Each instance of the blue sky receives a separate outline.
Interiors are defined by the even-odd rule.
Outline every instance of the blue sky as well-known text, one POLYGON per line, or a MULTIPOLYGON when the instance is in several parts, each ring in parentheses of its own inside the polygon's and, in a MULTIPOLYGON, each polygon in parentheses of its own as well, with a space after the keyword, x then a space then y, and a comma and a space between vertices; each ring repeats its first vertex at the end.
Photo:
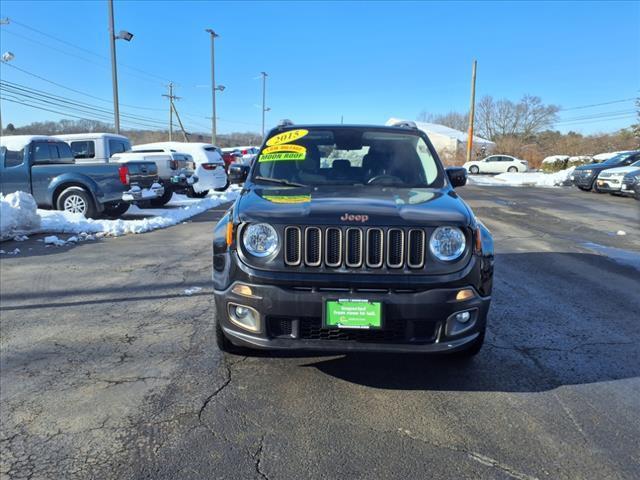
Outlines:
MULTIPOLYGON (((261 70, 269 72, 267 88, 267 127, 284 118, 313 123, 339 122, 342 115, 346 123, 383 123, 391 116, 415 119, 423 109, 436 113, 467 110, 472 59, 478 59, 477 95, 516 100, 526 93, 540 96, 544 101, 570 108, 632 98, 640 93, 640 2, 497 3, 363 2, 246 2, 115 1, 116 30, 128 30, 136 34, 132 42, 118 41, 120 100, 123 105, 143 106, 146 110, 121 106, 121 111, 163 122, 167 120, 166 82, 176 82, 176 94, 182 97, 177 106, 189 130, 208 131, 211 113, 209 37, 204 28, 214 28, 221 36, 216 41, 216 81, 228 87, 218 98, 218 132, 260 131, 261 70)), ((1 51, 15 54, 11 65, 108 101, 111 97, 106 1, 1 1, 0 15, 13 21, 0 27, 1 51), (68 42, 62 43, 30 30, 35 29, 68 42)), ((632 100, 598 107, 563 111, 557 129, 585 132, 610 131, 630 125, 635 118, 602 118, 599 114, 629 115, 634 109, 632 100)), ((65 90, 4 65, 0 69, 1 79, 110 109, 110 104, 65 90)), ((59 119, 63 116, 2 101, 2 120, 19 125, 37 120, 59 119)))

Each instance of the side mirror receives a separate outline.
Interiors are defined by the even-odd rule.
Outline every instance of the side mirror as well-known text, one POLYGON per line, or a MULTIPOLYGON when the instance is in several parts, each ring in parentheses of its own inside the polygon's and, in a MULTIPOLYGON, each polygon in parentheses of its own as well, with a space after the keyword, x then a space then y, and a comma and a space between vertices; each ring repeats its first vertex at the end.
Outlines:
POLYGON ((450 167, 446 169, 446 172, 450 182, 454 188, 459 187, 466 185, 467 179, 467 169, 460 167, 450 167))
POLYGON ((230 164, 228 175, 230 183, 235 184, 241 184, 245 182, 247 178, 250 168, 249 166, 240 164, 230 164))

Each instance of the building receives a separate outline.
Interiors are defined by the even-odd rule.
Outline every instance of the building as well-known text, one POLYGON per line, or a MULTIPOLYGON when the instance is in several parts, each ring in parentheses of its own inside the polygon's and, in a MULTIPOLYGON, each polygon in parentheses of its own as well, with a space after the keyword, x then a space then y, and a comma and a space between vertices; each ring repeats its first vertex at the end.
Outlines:
MULTIPOLYGON (((442 125, 415 121, 416 126, 421 130, 427 134, 439 156, 447 160, 453 160, 466 151, 468 133, 464 132, 442 125)), ((473 135, 473 158, 484 156, 492 152, 495 148, 495 142, 473 135)), ((391 117, 385 124, 389 125, 406 120, 391 117)))

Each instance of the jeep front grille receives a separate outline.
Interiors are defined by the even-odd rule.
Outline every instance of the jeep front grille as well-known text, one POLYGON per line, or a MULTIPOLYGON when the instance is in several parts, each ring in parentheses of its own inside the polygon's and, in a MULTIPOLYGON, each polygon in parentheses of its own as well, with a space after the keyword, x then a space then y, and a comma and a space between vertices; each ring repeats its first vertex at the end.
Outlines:
POLYGON ((425 266, 427 240, 425 230, 416 228, 408 229, 399 228, 319 227, 307 227, 287 226, 284 230, 284 263, 289 266, 297 266, 302 264, 306 267, 345 268, 365 268, 376 269, 380 268, 399 269, 407 267, 411 269, 419 269, 425 266))

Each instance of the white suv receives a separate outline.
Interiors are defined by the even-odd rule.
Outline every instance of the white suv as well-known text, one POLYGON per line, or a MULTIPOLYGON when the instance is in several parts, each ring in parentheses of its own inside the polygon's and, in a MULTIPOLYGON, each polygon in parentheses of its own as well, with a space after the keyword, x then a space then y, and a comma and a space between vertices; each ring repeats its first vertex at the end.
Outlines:
POLYGON ((527 162, 508 155, 491 155, 481 160, 466 162, 463 166, 470 174, 487 173, 524 172, 528 170, 528 164, 527 162))

